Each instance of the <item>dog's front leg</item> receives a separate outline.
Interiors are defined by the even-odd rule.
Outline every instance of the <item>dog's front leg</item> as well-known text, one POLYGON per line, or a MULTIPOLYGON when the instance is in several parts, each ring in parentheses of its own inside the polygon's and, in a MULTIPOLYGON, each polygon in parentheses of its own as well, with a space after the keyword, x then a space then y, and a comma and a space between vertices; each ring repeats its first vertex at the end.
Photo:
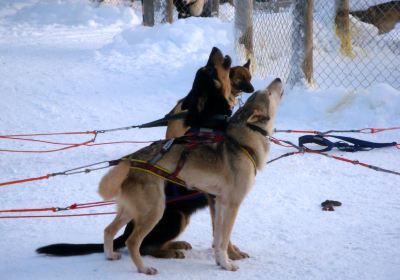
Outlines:
MULTIPOLYGON (((228 257, 232 260, 240 260, 245 258, 249 258, 249 256, 247 253, 243 252, 236 246, 231 243, 233 242, 229 242, 228 247, 228 257)), ((215 223, 216 225, 215 216, 215 211, 216 213, 215 206, 215 197, 211 196, 212 195, 207 195, 207 198, 209 205, 211 217, 213 234, 215 233, 215 223)), ((214 249, 215 245, 213 242, 213 247, 214 249)))
POLYGON ((235 271, 239 268, 229 259, 227 251, 233 226, 237 213, 239 205, 238 203, 226 202, 221 197, 217 197, 215 207, 216 212, 215 218, 214 241, 214 248, 216 261, 218 265, 227 270, 231 271, 235 271))

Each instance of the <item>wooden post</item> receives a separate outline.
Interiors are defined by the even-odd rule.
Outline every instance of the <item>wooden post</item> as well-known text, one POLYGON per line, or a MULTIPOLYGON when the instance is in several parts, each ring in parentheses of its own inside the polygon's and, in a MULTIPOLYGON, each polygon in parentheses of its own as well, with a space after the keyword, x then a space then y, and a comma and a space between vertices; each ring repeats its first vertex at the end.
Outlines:
POLYGON ((309 85, 313 85, 314 81, 313 80, 313 18, 314 0, 307 0, 307 2, 305 14, 305 40, 304 44, 305 52, 305 56, 303 64, 303 71, 305 75, 305 77, 309 85))
MULTIPOLYGON (((235 23, 236 39, 239 45, 243 45, 245 50, 245 56, 246 60, 250 58, 254 62, 253 55, 253 0, 236 0, 235 5, 235 23)), ((256 64, 252 63, 252 67, 256 64)))
POLYGON ((167 4, 166 2, 166 11, 165 9, 166 15, 166 19, 168 23, 173 23, 173 8, 174 10, 173 0, 166 0, 167 4))
POLYGON ((154 0, 143 0, 142 6, 143 16, 143 25, 146 26, 154 26, 154 0))
POLYGON ((295 2, 293 12, 293 22, 292 49, 293 49, 290 63, 291 67, 288 80, 292 84, 301 84, 304 78, 310 86, 314 84, 313 77, 313 4, 313 0, 299 0, 295 2))
POLYGON ((335 28, 336 34, 339 38, 341 43, 340 50, 343 55, 350 57, 354 57, 352 49, 352 45, 350 28, 349 9, 349 0, 336 0, 336 5, 335 28))
POLYGON ((214 17, 218 17, 219 15, 219 0, 210 0, 212 1, 211 6, 211 16, 214 17))

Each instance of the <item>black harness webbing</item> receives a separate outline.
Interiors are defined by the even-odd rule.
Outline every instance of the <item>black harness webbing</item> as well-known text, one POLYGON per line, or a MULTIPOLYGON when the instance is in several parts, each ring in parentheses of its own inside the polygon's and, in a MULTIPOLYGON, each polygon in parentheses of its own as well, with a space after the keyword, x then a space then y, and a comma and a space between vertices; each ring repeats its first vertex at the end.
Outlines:
POLYGON ((396 142, 386 143, 378 143, 366 141, 350 137, 339 136, 335 135, 306 135, 299 137, 299 147, 306 148, 304 149, 313 150, 305 146, 305 144, 315 144, 326 147, 317 151, 324 152, 332 150, 333 148, 337 148, 341 151, 348 152, 367 151, 372 149, 396 146, 397 144, 396 142), (327 139, 327 137, 335 138, 341 140, 337 142, 333 142, 327 139))
POLYGON ((147 128, 163 126, 167 126, 169 121, 181 119, 185 119, 186 115, 187 117, 188 112, 184 111, 185 112, 182 112, 174 114, 168 114, 164 116, 166 117, 147 123, 136 126, 139 128, 147 128))

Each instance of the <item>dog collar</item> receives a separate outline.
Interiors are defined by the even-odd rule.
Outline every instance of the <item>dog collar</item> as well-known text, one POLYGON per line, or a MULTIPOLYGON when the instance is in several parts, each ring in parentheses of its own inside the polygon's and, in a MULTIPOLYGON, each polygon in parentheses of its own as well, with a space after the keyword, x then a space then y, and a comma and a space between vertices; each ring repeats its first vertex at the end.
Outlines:
POLYGON ((266 137, 268 136, 268 132, 265 130, 255 125, 251 124, 247 124, 248 127, 252 130, 261 134, 266 137))

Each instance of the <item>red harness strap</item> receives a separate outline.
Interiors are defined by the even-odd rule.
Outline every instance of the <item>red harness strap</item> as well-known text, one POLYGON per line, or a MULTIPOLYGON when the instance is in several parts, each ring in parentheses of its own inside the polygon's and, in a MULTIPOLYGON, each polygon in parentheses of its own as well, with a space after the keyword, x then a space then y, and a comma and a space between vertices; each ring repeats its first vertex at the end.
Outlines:
POLYGON ((176 175, 175 175, 166 169, 160 166, 153 164, 147 163, 149 162, 133 159, 127 159, 130 161, 131 165, 130 169, 134 169, 138 170, 143 171, 171 182, 180 185, 184 187, 186 187, 186 185, 185 181, 176 175))
MULTIPOLYGON (((129 160, 131 164, 132 169, 140 170, 161 178, 184 187, 188 187, 187 186, 184 180, 178 176, 184 165, 190 152, 195 149, 200 145, 218 143, 224 141, 227 137, 222 133, 216 133, 215 131, 207 129, 201 129, 197 131, 189 131, 183 136, 174 140, 174 139, 169 140, 163 147, 161 152, 155 156, 152 160, 148 161, 133 159, 129 156, 122 158, 122 160, 129 160), (157 161, 161 159, 164 154, 169 151, 171 145, 179 143, 180 141, 184 141, 185 145, 183 152, 181 154, 180 158, 174 171, 172 172, 156 164, 157 161)), ((254 166, 256 172, 257 168, 254 151, 250 148, 246 146, 243 146, 237 143, 241 149, 251 161, 254 166)))

